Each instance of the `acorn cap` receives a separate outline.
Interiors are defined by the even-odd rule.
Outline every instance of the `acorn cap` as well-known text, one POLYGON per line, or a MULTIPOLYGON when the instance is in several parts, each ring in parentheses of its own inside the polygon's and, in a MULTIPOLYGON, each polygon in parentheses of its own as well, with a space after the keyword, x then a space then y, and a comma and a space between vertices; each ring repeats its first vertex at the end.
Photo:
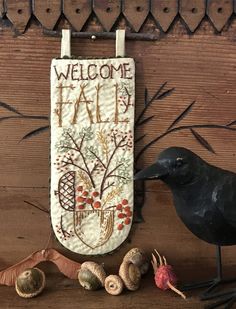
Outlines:
POLYGON ((144 255, 143 251, 141 249, 137 248, 133 248, 129 250, 125 255, 123 259, 123 261, 130 261, 138 266, 140 266, 136 264, 140 264, 142 255, 144 255))
POLYGON ((127 252, 123 259, 123 261, 129 261, 138 266, 140 270, 142 275, 143 275, 147 272, 149 267, 149 263, 147 260, 147 258, 144 251, 142 249, 138 248, 133 248, 127 252))
POLYGON ((94 290, 99 288, 100 287, 104 287, 106 275, 103 266, 91 261, 87 261, 82 264, 78 274, 78 278, 80 283, 84 288, 94 290), (87 284, 86 285, 86 281, 87 279, 87 284))
POLYGON ((15 282, 15 288, 17 293, 20 297, 27 298, 32 298, 40 294, 43 290, 44 289, 46 280, 45 279, 45 275, 43 271, 37 268, 29 268, 22 272, 17 278, 15 282))
POLYGON ((123 281, 126 288, 132 291, 134 291, 138 289, 140 285, 141 275, 141 273, 138 266, 129 261, 123 261, 120 267, 119 271, 119 275, 123 281))
POLYGON ((114 295, 120 295, 122 293, 124 285, 122 280, 119 276, 115 275, 109 275, 105 280, 105 289, 109 294, 114 295))

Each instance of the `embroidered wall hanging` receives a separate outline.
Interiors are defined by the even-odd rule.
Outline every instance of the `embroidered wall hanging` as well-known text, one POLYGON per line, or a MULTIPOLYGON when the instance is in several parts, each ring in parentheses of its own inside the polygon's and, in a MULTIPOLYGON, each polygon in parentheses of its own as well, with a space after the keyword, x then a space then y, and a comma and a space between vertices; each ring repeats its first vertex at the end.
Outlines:
POLYGON ((109 59, 53 59, 51 66, 51 215, 52 225, 56 236, 63 245, 71 251, 86 255, 103 254, 116 249, 127 237, 131 227, 133 211, 133 143, 134 111, 134 78, 135 70, 133 58, 111 58, 109 59))

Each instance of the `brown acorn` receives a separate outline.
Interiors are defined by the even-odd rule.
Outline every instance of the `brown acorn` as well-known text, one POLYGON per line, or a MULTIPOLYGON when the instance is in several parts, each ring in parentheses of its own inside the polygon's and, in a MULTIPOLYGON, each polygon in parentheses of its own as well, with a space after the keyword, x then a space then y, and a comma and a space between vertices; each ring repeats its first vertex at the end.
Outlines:
POLYGON ((124 285, 122 280, 119 276, 115 275, 109 275, 105 280, 105 289, 109 294, 114 295, 120 295, 122 293, 124 285))
POLYGON ((106 274, 102 266, 94 262, 89 261, 82 264, 78 274, 78 279, 81 286, 88 290, 96 290, 100 288, 104 287, 105 282, 106 274))
POLYGON ((17 278, 15 284, 15 288, 18 295, 24 298, 32 298, 40 294, 43 290, 45 286, 45 275, 43 271, 37 268, 29 268, 22 272, 17 278))
POLYGON ((141 273, 139 269, 136 265, 129 261, 123 261, 120 267, 119 271, 119 275, 122 280, 123 280, 124 284, 128 290, 134 291, 138 289, 140 285, 141 277, 141 273))
POLYGON ((128 251, 124 257, 123 261, 129 261, 133 263, 134 264, 139 267, 141 274, 142 275, 146 274, 149 268, 149 263, 145 254, 143 250, 139 248, 132 248, 132 249, 128 251))

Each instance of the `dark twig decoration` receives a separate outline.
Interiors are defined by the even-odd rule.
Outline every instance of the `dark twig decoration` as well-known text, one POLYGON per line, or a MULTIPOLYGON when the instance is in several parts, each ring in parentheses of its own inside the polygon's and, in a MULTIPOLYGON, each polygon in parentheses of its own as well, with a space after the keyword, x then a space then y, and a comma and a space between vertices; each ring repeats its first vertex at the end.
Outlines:
POLYGON ((146 134, 143 135, 135 139, 134 143, 137 143, 143 139, 146 135, 146 134))
MULTIPOLYGON (((180 125, 180 123, 192 110, 197 101, 193 101, 176 117, 165 131, 145 145, 143 147, 137 154, 135 158, 135 171, 138 172, 137 162, 146 150, 154 144, 166 136, 172 133, 184 130, 190 131, 192 135, 198 143, 208 151, 215 154, 215 150, 205 138, 197 132, 197 129, 205 128, 214 129, 220 129, 236 131, 236 120, 230 122, 226 124, 208 124, 180 125)), ((135 129, 140 126, 145 125, 155 118, 154 114, 145 118, 145 114, 149 107, 156 101, 160 101, 169 96, 174 92, 175 88, 165 89, 167 85, 167 80, 158 89, 149 99, 148 89, 145 87, 144 100, 144 108, 138 116, 135 122, 135 129)), ((15 108, 4 102, 0 102, 0 107, 15 114, 8 116, 0 117, 0 122, 5 120, 14 119, 36 119, 49 121, 49 116, 33 115, 26 115, 22 113, 15 108)), ((145 183, 139 182, 140 188, 135 188, 137 192, 135 195, 136 199, 135 203, 136 215, 134 218, 135 222, 142 222, 143 220, 141 211, 144 203, 144 199, 145 183)), ((28 139, 49 129, 50 125, 45 125, 31 131, 24 136, 20 141, 28 139)), ((97 170, 99 163, 104 169, 104 167, 108 168, 109 164, 106 164, 97 157, 98 162, 91 171, 89 169, 90 181, 92 178, 92 174, 97 170)), ((107 173, 104 177, 104 182, 101 188, 101 192, 104 192, 112 183, 105 185, 105 181, 110 177, 116 177, 116 175, 107 173)), ((71 149, 80 152, 82 145, 77 145, 75 140, 71 149)), ((147 134, 143 134, 142 136, 136 137, 134 143, 136 144, 145 138, 147 134)), ((123 145, 119 144, 125 141, 117 141, 114 136, 114 141, 115 149, 123 145)), ((96 154, 91 151, 90 153, 96 157, 96 154)), ((88 167, 85 166, 86 172, 88 172, 88 167)), ((126 107, 127 109, 129 105, 129 100, 126 107)), ((74 162, 66 162, 71 164, 74 162)))
POLYGON ((49 129, 49 125, 45 125, 47 126, 43 126, 36 129, 26 134, 21 140, 21 141, 25 139, 27 139, 31 137, 39 134, 43 132, 48 130, 49 129))
POLYGON ((148 91, 146 87, 145 90, 145 101, 144 103, 145 105, 143 109, 135 122, 135 127, 139 126, 147 122, 153 118, 153 116, 148 117, 147 119, 141 120, 143 117, 148 108, 155 100, 161 100, 168 96, 169 95, 174 91, 174 88, 172 88, 168 90, 161 93, 165 86, 166 86, 167 82, 166 82, 160 86, 160 87, 152 97, 149 101, 148 95, 148 91))
MULTIPOLYGON (((159 101, 163 99, 172 94, 172 92, 176 89, 172 88, 165 91, 164 90, 164 89, 168 82, 164 82, 150 99, 149 98, 148 90, 149 89, 145 88, 144 99, 144 107, 143 109, 137 118, 135 122, 135 129, 139 126, 146 124, 154 118, 154 115, 147 117, 143 119, 144 116, 147 110, 151 105, 154 101, 159 101)), ((136 223, 140 223, 144 221, 142 214, 142 210, 145 200, 145 183, 144 181, 140 181, 135 183, 135 197, 134 206, 135 204, 134 211, 134 222, 136 223)), ((135 144, 141 141, 147 135, 145 134, 139 137, 136 137, 134 142, 135 144)), ((134 161, 135 163, 135 173, 139 170, 136 165, 137 161, 137 156, 134 161)))
POLYGON ((174 120, 168 128, 167 131, 169 131, 171 129, 178 123, 183 119, 184 119, 187 114, 191 111, 193 106, 196 102, 197 101, 193 101, 188 107, 187 105, 187 108, 174 120))
MULTIPOLYGON (((137 118, 135 122, 135 128, 136 128, 147 123, 154 118, 154 115, 148 117, 143 119, 144 116, 147 110, 151 105, 154 101, 162 100, 163 99, 170 95, 175 89, 176 88, 172 88, 167 90, 163 92, 164 88, 167 84, 167 82, 164 82, 150 99, 149 98, 148 90, 149 89, 145 88, 144 99, 144 107, 143 109, 137 118)), ((146 135, 147 134, 142 135, 142 136, 135 139, 135 143, 136 143, 142 140, 146 135)), ((136 158, 135 160, 135 164, 137 162, 136 158)))
POLYGON ((0 107, 6 108, 5 109, 10 111, 21 116, 23 116, 23 114, 18 111, 18 110, 11 106, 3 102, 0 102, 0 107))
POLYGON ((215 154, 215 152, 211 145, 209 144, 205 138, 204 138, 192 128, 190 130, 193 135, 198 142, 204 147, 211 152, 215 154))
MULTIPOLYGON (((48 116, 36 115, 26 115, 20 112, 15 108, 6 103, 2 102, 0 102, 0 108, 2 108, 11 112, 15 114, 15 115, 0 117, 0 122, 5 120, 14 119, 30 119, 47 120, 48 122, 49 118, 48 116)), ((38 134, 43 132, 49 129, 49 125, 45 126, 43 126, 36 129, 26 134, 22 139, 22 140, 27 139, 38 134)))
MULTIPOLYGON (((189 125, 176 127, 166 131, 151 141, 143 147, 137 155, 135 159, 136 163, 144 152, 151 146, 158 141, 169 134, 171 134, 171 133, 183 130, 190 130, 196 128, 214 128, 223 129, 227 130, 236 131, 236 128, 231 127, 226 125, 208 124, 201 124, 197 125, 189 125)), ((198 133, 198 138, 195 137, 197 136, 194 136, 203 147, 212 152, 215 153, 215 152, 208 142, 198 133), (204 143, 203 141, 204 139, 204 143)), ((196 135, 196 131, 194 131, 195 133, 196 135)))
POLYGON ((31 202, 24 200, 24 204, 25 203, 39 210, 48 214, 49 214, 49 210, 48 210, 41 206, 41 207, 37 205, 36 205, 31 202))
MULTIPOLYGON (((215 124, 208 124, 186 125, 182 125, 176 126, 189 114, 197 101, 193 101, 174 119, 165 132, 162 133, 147 144, 138 152, 135 158, 135 167, 136 173, 138 170, 137 163, 140 158, 147 149, 160 140, 166 136, 172 133, 184 130, 189 130, 198 143, 203 147, 210 152, 215 154, 215 151, 208 141, 201 135, 195 129, 206 128, 212 128, 236 131, 236 128, 232 126, 236 125, 236 120, 229 123, 225 125, 215 124)), ((136 127, 147 123, 155 117, 153 115, 143 119, 145 113, 150 105, 155 101, 161 100, 169 95, 173 94, 174 88, 164 91, 164 89, 168 82, 164 82, 149 101, 148 91, 145 87, 144 102, 144 107, 143 109, 137 118, 135 125, 136 127)), ((134 220, 137 222, 143 222, 142 212, 142 208, 145 200, 145 182, 141 181, 135 184, 135 215, 134 220)), ((136 137, 135 142, 136 143, 140 142, 146 135, 146 134, 139 137, 136 137)))
MULTIPOLYGON (((186 117, 195 105, 196 101, 193 101, 177 116, 167 129, 167 130, 158 136, 143 147, 138 153, 135 158, 135 162, 136 164, 145 151, 151 146, 155 143, 169 134, 179 131, 184 130, 189 130, 193 136, 199 143, 203 147, 207 150, 215 154, 215 151, 208 141, 196 131, 196 129, 203 128, 214 128, 227 130, 236 131, 236 127, 232 127, 236 124, 236 120, 224 125, 216 124, 204 124, 175 126, 178 124, 186 117)), ((155 117, 151 116, 145 119, 142 119, 146 111, 148 106, 155 100, 160 100, 171 94, 173 92, 174 88, 168 90, 163 92, 162 91, 167 84, 166 81, 157 91, 151 99, 152 100, 148 101, 148 96, 147 89, 145 89, 145 104, 144 108, 138 117, 136 121, 136 126, 147 123, 149 121, 155 117)), ((136 143, 143 139, 146 135, 143 135, 135 140, 136 143)))

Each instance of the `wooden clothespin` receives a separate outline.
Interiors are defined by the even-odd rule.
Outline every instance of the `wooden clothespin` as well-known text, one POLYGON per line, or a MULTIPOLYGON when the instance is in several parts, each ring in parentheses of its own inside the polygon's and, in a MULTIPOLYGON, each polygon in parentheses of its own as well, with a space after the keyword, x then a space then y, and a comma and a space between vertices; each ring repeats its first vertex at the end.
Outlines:
POLYGON ((116 57, 124 57, 125 55, 125 30, 116 30, 116 57))
POLYGON ((69 29, 63 29, 62 31, 61 48, 61 58, 65 57, 71 58, 71 30, 69 29))

